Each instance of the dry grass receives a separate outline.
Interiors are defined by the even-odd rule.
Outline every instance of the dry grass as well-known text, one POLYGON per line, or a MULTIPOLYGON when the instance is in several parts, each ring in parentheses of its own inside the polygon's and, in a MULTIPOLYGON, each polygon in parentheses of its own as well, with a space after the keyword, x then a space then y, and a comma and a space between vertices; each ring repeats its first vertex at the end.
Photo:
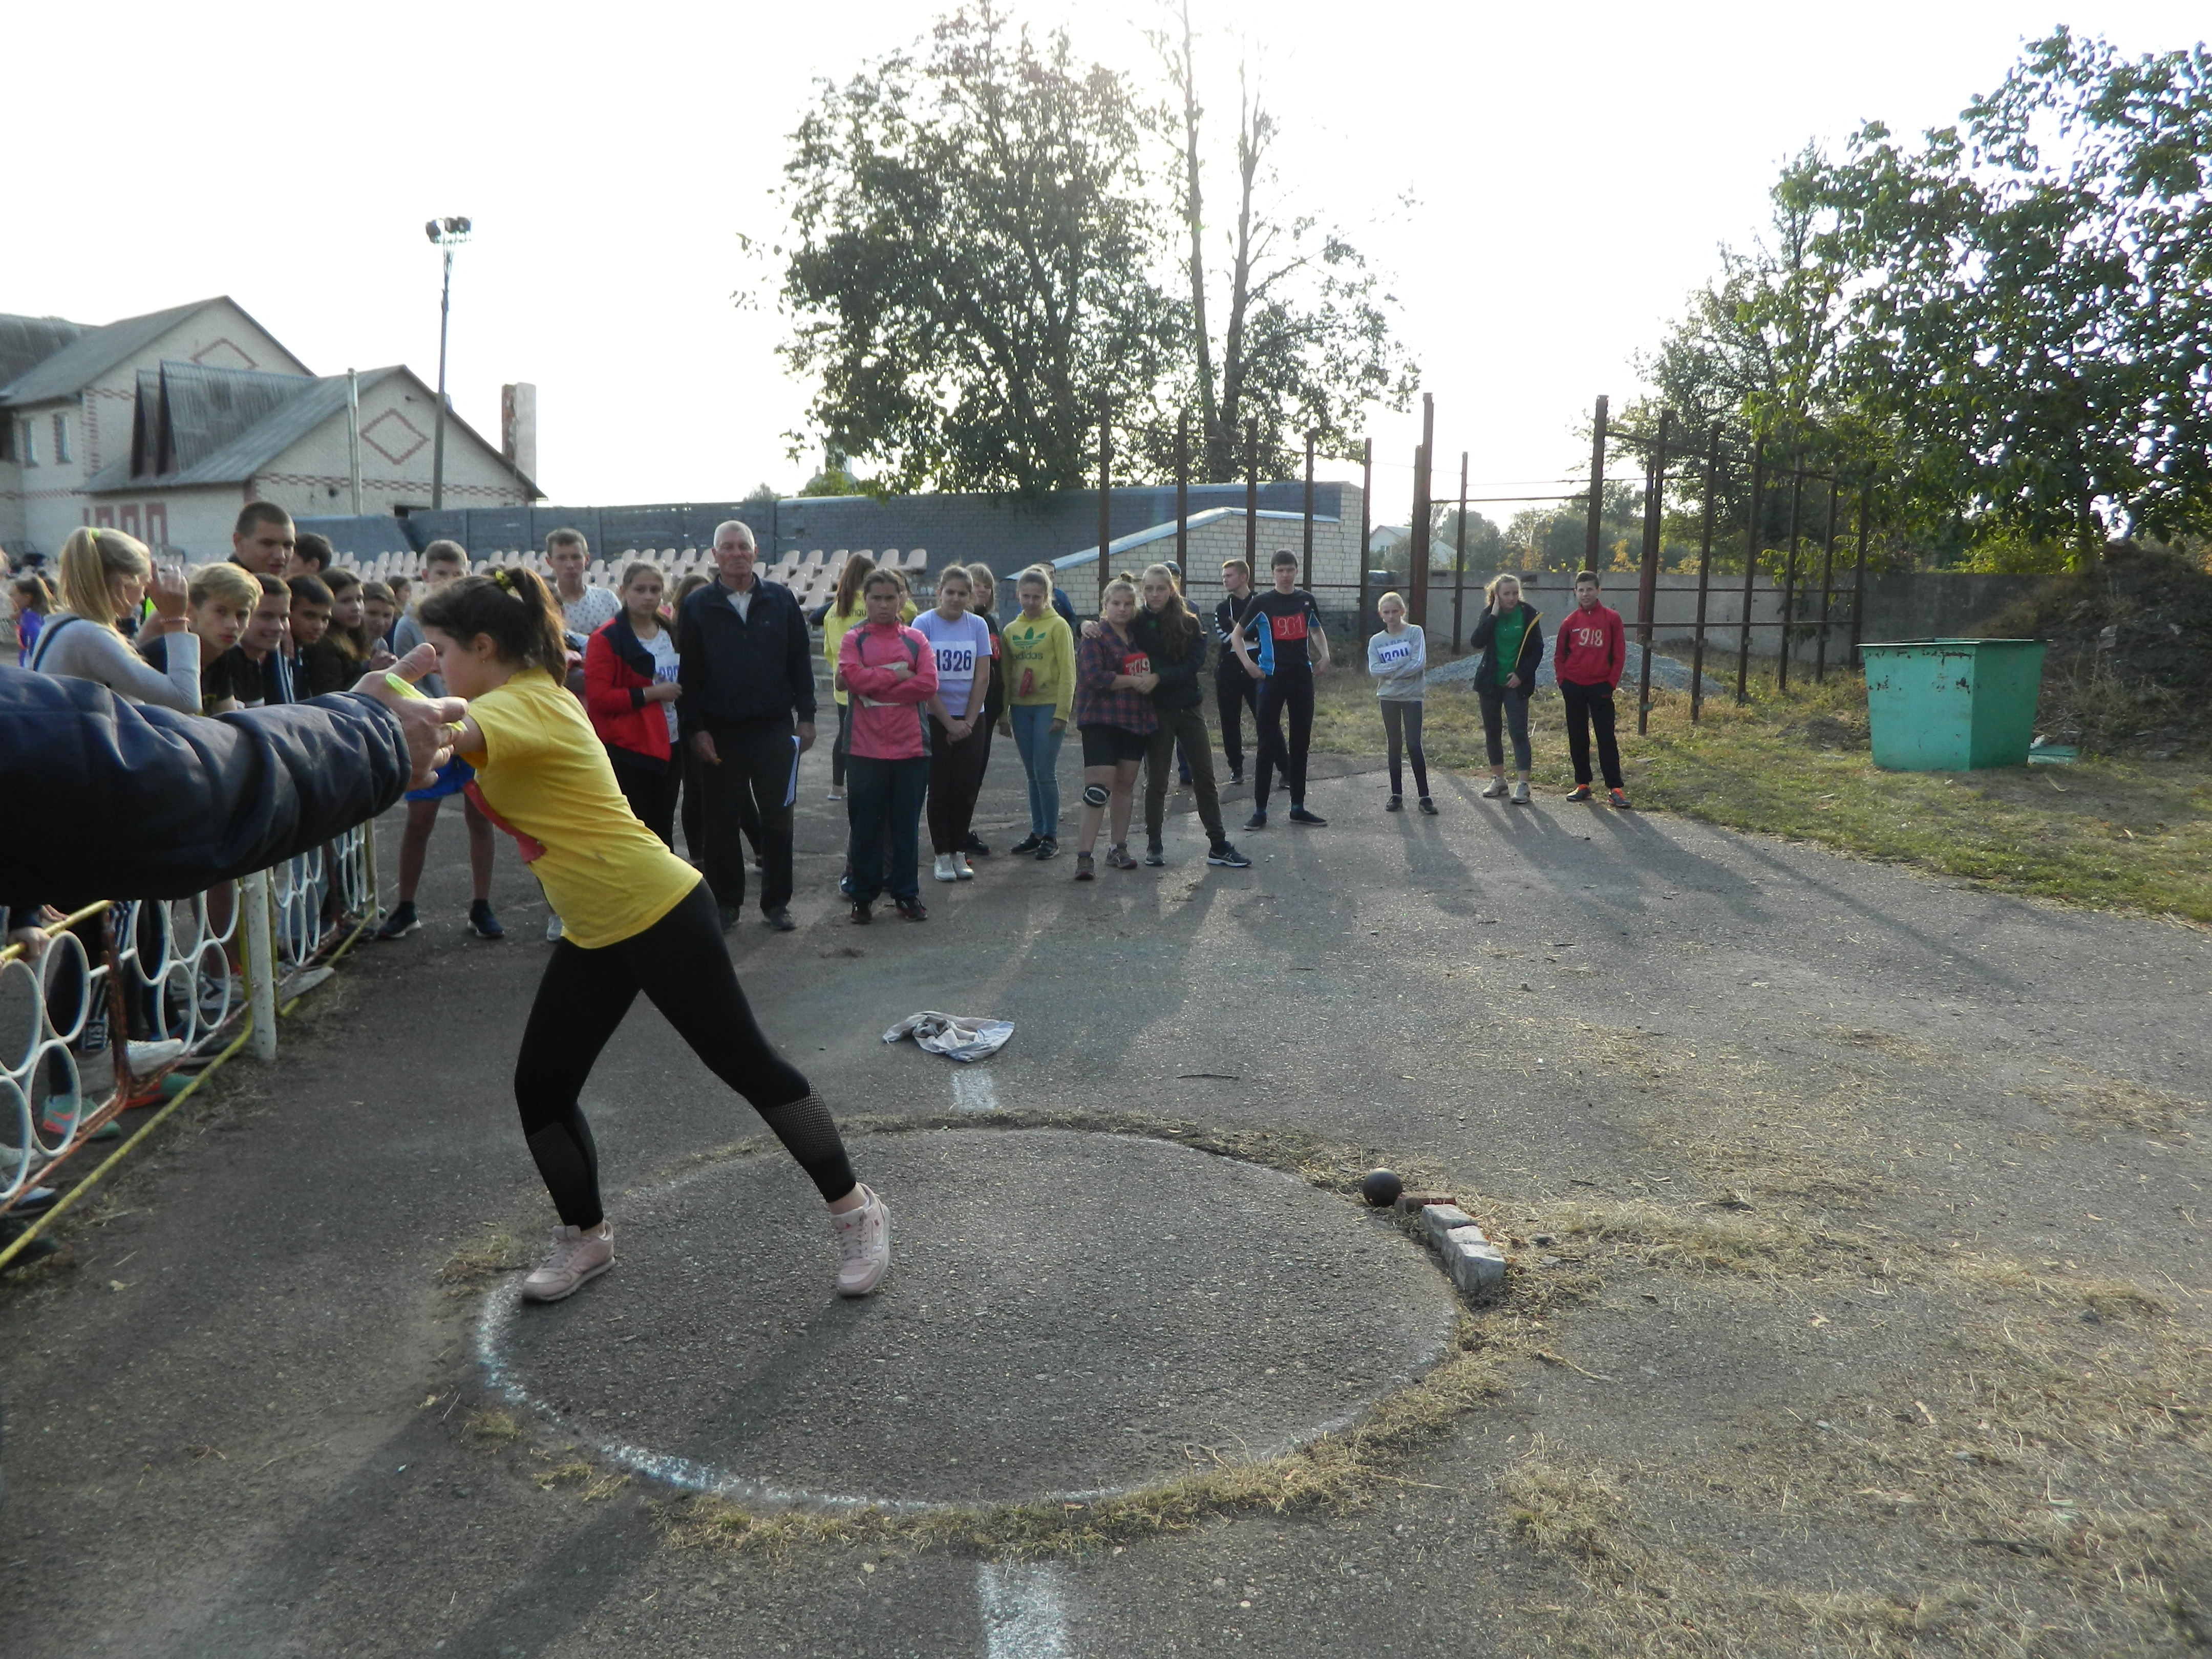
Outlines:
MULTIPOLYGON (((1629 791, 1639 806, 1674 811, 1732 828, 1808 841, 1857 856, 1903 863, 2059 902, 2139 911, 2212 924, 2212 775, 2201 758, 2162 761, 2093 754, 2075 766, 1949 773, 1885 773, 1869 759, 1863 684, 1855 672, 1832 673, 1825 685, 1795 684, 1785 693, 1755 676, 1748 706, 1709 699, 1700 723, 1691 724, 1687 695, 1655 690, 1649 735, 1636 735, 1633 687, 1623 688, 1621 744, 1629 791)), ((1382 758, 1383 738, 1370 684, 1361 675, 1325 676, 1316 709, 1315 748, 1382 758)), ((1427 699, 1425 739, 1431 766, 1465 773, 1487 772, 1478 705, 1470 693, 1447 688, 1427 699)), ((1563 788, 1570 782, 1558 697, 1546 693, 1530 708, 1540 789, 1563 788)))
POLYGON ((487 1224, 482 1232, 458 1247, 440 1268, 437 1277, 451 1295, 472 1292, 499 1275, 530 1265, 526 1245, 514 1229, 502 1224, 487 1224))

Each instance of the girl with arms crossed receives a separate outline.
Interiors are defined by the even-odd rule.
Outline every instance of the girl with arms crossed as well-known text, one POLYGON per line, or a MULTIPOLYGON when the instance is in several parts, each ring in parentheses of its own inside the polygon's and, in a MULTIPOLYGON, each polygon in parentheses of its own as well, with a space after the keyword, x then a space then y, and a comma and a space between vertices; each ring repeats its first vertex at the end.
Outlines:
POLYGON ((855 1179, 827 1104, 761 1035, 730 962, 712 891, 631 812, 580 702, 564 689, 566 653, 560 614, 544 582, 525 568, 456 580, 425 599, 417 613, 450 694, 470 699, 470 712, 453 735, 476 771, 466 790, 495 823, 514 836, 566 927, 553 950, 522 1037, 514 1083, 526 1144, 561 1216, 553 1250, 523 1284, 526 1300, 557 1301, 612 1265, 613 1236, 601 1204, 596 1148, 577 1098, 595 1060, 641 989, 712 1071, 752 1103, 823 1194, 839 1249, 838 1292, 854 1297, 874 1290, 890 1264, 890 1220, 882 1200, 855 1179))

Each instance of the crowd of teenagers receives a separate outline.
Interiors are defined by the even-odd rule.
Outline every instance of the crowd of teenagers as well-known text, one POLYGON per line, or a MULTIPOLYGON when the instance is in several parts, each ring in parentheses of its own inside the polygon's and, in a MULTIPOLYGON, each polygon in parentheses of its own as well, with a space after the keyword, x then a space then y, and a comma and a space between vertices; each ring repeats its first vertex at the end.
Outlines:
MULTIPOLYGON (((459 544, 432 542, 415 584, 362 582, 277 507, 257 502, 240 514, 228 562, 167 570, 127 533, 89 526, 71 534, 57 560, 58 588, 36 574, 11 584, 23 667, 100 683, 118 697, 204 716, 334 693, 395 668, 453 711, 452 757, 407 799, 395 902, 376 936, 398 940, 420 928, 416 896, 442 803, 459 794, 473 883, 468 927, 485 939, 504 933, 489 904, 496 830, 509 836, 547 898, 553 949, 523 1036, 514 1081, 525 1141, 560 1217, 551 1252, 523 1284, 526 1300, 557 1301, 612 1264, 612 1231, 601 1204, 595 1146, 578 1099, 592 1065, 641 990, 720 1079, 754 1105, 817 1186, 830 1209, 842 1294, 872 1291, 890 1262, 889 1209, 854 1173, 827 1104, 760 1033, 720 937, 741 918, 751 877, 767 925, 792 931, 793 827, 801 756, 816 743, 817 623, 837 715, 829 797, 845 805, 848 832, 842 888, 857 924, 887 895, 899 916, 921 921, 920 836, 926 822, 938 881, 973 879, 974 815, 996 736, 1012 739, 1028 785, 1029 834, 1008 850, 1048 861, 1060 854, 1060 757, 1068 724, 1076 726, 1083 776, 1073 878, 1161 864, 1170 769, 1192 792, 1212 866, 1248 867, 1224 822, 1205 708, 1209 657, 1229 784, 1245 783, 1244 720, 1252 720, 1250 832, 1264 830, 1279 787, 1289 824, 1324 826, 1305 799, 1316 676, 1331 668, 1328 635, 1291 552, 1273 555, 1264 589, 1242 560, 1228 562, 1210 623, 1185 603, 1179 571, 1162 563, 1106 584, 1097 619, 1079 622, 1045 565, 1018 572, 1003 617, 994 575, 981 564, 942 568, 923 611, 899 571, 850 557, 832 599, 810 618, 785 586, 760 579, 753 532, 738 520, 717 527, 713 565, 666 592, 658 567, 634 562, 612 589, 588 583, 589 545, 574 529, 548 538, 549 581, 525 567, 474 574, 459 544), (1131 849, 1139 775, 1145 776, 1142 860, 1131 849)), ((1509 574, 1491 582, 1473 641, 1494 799, 1506 795, 1505 739, 1512 744, 1515 804, 1529 800, 1528 702, 1545 652, 1543 623, 1509 574)), ((1592 798, 1591 732, 1612 805, 1626 807, 1612 715, 1626 634, 1587 571, 1556 644, 1578 800, 1592 798)), ((1418 810, 1435 814, 1421 739, 1427 647, 1400 595, 1384 594, 1366 653, 1387 734, 1390 811, 1403 811, 1407 764, 1418 810)), ((9 940, 39 949, 52 912, 10 909, 9 940)), ((134 1072, 172 1060, 149 1033, 132 1030, 134 1072)))

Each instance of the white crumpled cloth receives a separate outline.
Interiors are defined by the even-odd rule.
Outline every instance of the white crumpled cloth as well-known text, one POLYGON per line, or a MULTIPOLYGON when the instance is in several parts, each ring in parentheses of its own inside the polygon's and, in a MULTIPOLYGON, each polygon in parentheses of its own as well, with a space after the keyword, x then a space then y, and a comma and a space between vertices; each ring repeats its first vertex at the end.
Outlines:
POLYGON ((884 1033, 882 1042, 890 1044, 910 1034, 922 1049, 967 1063, 981 1060, 998 1051, 1014 1033, 1012 1022, 986 1017, 957 1016, 927 1010, 909 1016, 884 1033))

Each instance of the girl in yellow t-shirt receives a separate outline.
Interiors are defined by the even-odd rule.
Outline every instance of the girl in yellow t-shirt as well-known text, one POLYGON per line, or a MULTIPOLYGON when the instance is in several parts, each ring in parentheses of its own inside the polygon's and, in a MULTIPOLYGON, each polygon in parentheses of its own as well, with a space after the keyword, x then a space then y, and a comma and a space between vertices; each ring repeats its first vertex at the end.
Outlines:
POLYGON ((493 823, 514 836, 563 924, 524 1031, 514 1085, 527 1145, 561 1218, 552 1253, 523 1283, 526 1300, 557 1301, 612 1264, 612 1233, 601 1206, 594 1143, 577 1099, 593 1063, 641 989, 708 1067, 758 1110, 828 1201, 840 1252, 839 1292, 856 1296, 873 1291, 889 1266, 890 1221, 883 1200, 855 1179, 827 1104, 761 1034, 733 971, 711 892, 631 811, 580 702, 566 690, 561 614, 542 580, 525 568, 459 579, 424 599, 417 612, 450 694, 470 701, 453 745, 477 770, 467 793, 493 823))

